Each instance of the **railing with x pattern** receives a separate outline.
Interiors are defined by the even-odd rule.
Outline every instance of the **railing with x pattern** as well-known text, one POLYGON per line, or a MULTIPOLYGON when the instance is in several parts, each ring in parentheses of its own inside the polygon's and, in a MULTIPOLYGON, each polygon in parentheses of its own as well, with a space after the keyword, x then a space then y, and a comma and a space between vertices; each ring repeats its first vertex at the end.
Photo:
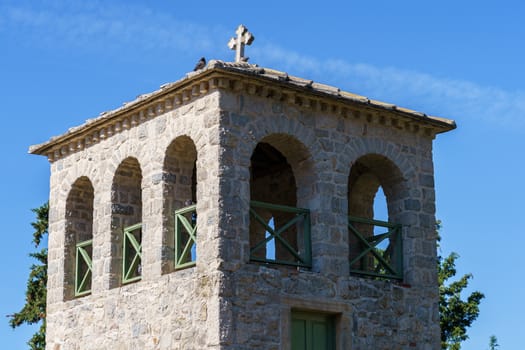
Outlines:
POLYGON ((250 232, 250 261, 305 267, 310 268, 312 259, 311 254, 310 217, 310 213, 309 209, 299 208, 256 201, 250 201, 250 214, 252 221, 250 232))
POLYGON ((391 279, 403 279, 403 273, 402 269, 403 265, 401 227, 400 225, 382 221, 349 216, 348 219, 348 225, 350 236, 350 271, 354 274, 363 275, 371 277, 391 279), (386 232, 377 232, 378 228, 385 228, 386 232))
POLYGON ((196 264, 196 245, 197 223, 196 204, 185 207, 176 211, 175 212, 175 268, 180 269, 193 266, 196 264))
POLYGON ((134 225, 124 228, 123 253, 123 270, 122 279, 123 283, 127 283, 139 280, 141 279, 142 267, 141 263, 142 247, 142 222, 134 225))
POLYGON ((76 248, 76 255, 75 278, 75 296, 82 296, 91 293, 92 267, 92 240, 89 240, 77 243, 76 248))

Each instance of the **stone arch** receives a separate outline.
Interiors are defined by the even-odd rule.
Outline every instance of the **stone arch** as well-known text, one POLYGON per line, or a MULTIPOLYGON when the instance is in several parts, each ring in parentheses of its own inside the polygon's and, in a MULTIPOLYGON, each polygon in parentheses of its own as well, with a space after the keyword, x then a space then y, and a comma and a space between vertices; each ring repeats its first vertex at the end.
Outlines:
MULTIPOLYGON (((281 241, 270 238, 268 227, 277 229, 284 226, 298 214, 292 212, 288 212, 271 207, 273 205, 291 207, 307 207, 313 196, 314 176, 312 157, 307 148, 293 136, 282 133, 266 135, 257 144, 253 150, 250 160, 250 200, 270 204, 270 206, 256 208, 252 205, 252 211, 256 212, 259 217, 258 221, 252 212, 250 219, 250 250, 266 239, 275 242, 274 247, 266 245, 251 254, 252 259, 288 261, 295 261, 294 257, 281 241), (275 249, 273 258, 268 256, 269 249, 275 249), (261 221, 267 223, 267 227, 261 226, 261 221)), ((310 242, 304 242, 304 229, 297 225, 292 225, 282 233, 281 237, 294 249, 299 252, 309 249, 310 242)))
MULTIPOLYGON (((388 215, 388 222, 397 224, 401 222, 402 204, 407 192, 407 185, 406 180, 401 171, 393 161, 383 155, 371 153, 361 156, 352 164, 348 180, 348 215, 368 220, 374 220, 374 203, 378 189, 382 188, 386 200, 388 215)), ((400 260, 401 250, 396 248, 401 238, 401 231, 376 247, 385 252, 388 261, 392 262, 400 260)), ((377 234, 377 225, 360 222, 352 222, 353 227, 368 241, 377 234)), ((349 246, 350 262, 362 252, 363 246, 359 238, 350 231, 349 240, 349 246)), ((366 270, 371 268, 379 269, 372 254, 368 254, 358 261, 355 266, 351 266, 351 270, 366 270)))
POLYGON ((174 216, 175 211, 196 203, 197 199, 197 178, 196 173, 197 151, 195 144, 191 138, 185 135, 175 138, 166 149, 162 172, 163 190, 163 228, 162 261, 162 273, 167 273, 174 270, 174 258, 175 242, 174 227, 175 223, 174 216))
POLYGON ((86 259, 92 260, 93 255, 92 250, 93 245, 88 243, 93 239, 94 195, 94 189, 92 183, 89 178, 85 176, 81 176, 74 181, 68 194, 66 201, 66 205, 64 257, 64 298, 68 300, 73 298, 77 295, 85 295, 91 292, 92 275, 91 270, 86 261, 81 257, 77 257, 77 245, 81 244, 87 255, 86 259), (85 280, 79 291, 76 291, 75 282, 78 278, 85 280))
POLYGON ((382 155, 376 154, 370 154, 359 157, 351 166, 348 182, 348 199, 349 203, 348 208, 349 214, 370 219, 374 219, 373 206, 375 196, 380 186, 382 187, 387 201, 388 215, 391 221, 398 214, 401 208, 395 205, 396 199, 403 196, 403 192, 406 187, 405 179, 399 168, 388 158, 382 155))
MULTIPOLYGON (((110 287, 115 287, 120 285, 123 277, 123 251, 124 229, 142 222, 142 173, 140 165, 137 159, 129 156, 120 163, 115 172, 112 183, 111 192, 111 232, 112 258, 110 276, 110 287)), ((137 239, 141 245, 142 237, 141 230, 137 234, 137 239)))
POLYGON ((405 180, 405 182, 415 181, 414 177, 416 173, 412 163, 401 148, 405 146, 390 142, 380 138, 371 138, 362 140, 355 138, 350 140, 345 150, 345 158, 350 166, 355 163, 357 159, 370 155, 378 155, 383 157, 389 161, 392 165, 397 168, 399 172, 405 180))

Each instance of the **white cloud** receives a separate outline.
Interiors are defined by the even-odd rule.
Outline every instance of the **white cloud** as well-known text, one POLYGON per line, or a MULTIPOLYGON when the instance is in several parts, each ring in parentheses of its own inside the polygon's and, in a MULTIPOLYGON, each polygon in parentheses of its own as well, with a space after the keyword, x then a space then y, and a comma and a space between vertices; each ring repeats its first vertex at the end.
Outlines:
POLYGON ((124 48, 132 47, 140 51, 155 50, 176 50, 181 52, 209 50, 212 46, 212 28, 205 27, 181 20, 159 12, 154 12, 143 7, 128 5, 124 7, 104 2, 73 2, 66 5, 49 3, 43 8, 32 6, 13 5, 0 10, 0 23, 5 22, 5 27, 9 27, 18 33, 26 33, 33 41, 30 45, 37 45, 65 47, 95 51, 118 51, 124 48))
MULTIPOLYGON (((74 48, 79 51, 87 50, 99 53, 111 52, 119 54, 123 51, 136 55, 163 50, 170 51, 168 56, 192 54, 198 52, 214 57, 216 52, 223 52, 225 40, 232 35, 232 30, 184 21, 170 14, 150 10, 143 6, 126 5, 125 7, 98 1, 68 1, 66 5, 61 1, 48 0, 42 9, 32 5, 24 6, 15 1, 11 7, 0 8, 0 29, 18 33, 26 33, 25 38, 32 38, 33 42, 27 45, 43 45, 53 48, 59 47, 74 48)), ((367 64, 354 63, 339 59, 320 59, 267 43, 262 39, 247 50, 252 62, 282 70, 357 93, 428 113, 458 119, 458 121, 481 121, 499 126, 525 129, 525 91, 511 92, 495 87, 477 85, 471 82, 437 77, 423 73, 389 67, 378 67, 367 64)))
POLYGON ((428 74, 407 70, 403 70, 390 67, 376 67, 368 64, 352 63, 339 59, 322 60, 303 56, 295 52, 271 45, 265 45, 252 49, 252 53, 266 65, 277 67, 292 74, 300 74, 306 78, 311 78, 320 82, 325 82, 356 93, 361 93, 369 97, 395 103, 405 107, 419 109, 430 114, 437 114, 444 117, 457 118, 462 120, 481 121, 499 126, 514 128, 525 128, 525 91, 510 92, 496 87, 481 86, 471 82, 437 77, 428 74))

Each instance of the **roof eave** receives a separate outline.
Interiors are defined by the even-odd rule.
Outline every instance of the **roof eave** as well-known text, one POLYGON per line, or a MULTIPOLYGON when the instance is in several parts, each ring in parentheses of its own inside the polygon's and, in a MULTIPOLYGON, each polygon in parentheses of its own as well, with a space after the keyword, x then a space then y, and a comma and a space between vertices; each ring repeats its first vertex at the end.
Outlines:
POLYGON ((446 132, 456 128, 456 123, 452 120, 429 115, 387 103, 370 99, 366 97, 343 91, 334 87, 290 76, 286 73, 256 66, 245 63, 239 64, 216 61, 211 61, 207 67, 197 72, 188 73, 185 77, 175 82, 162 85, 160 89, 151 93, 139 96, 135 100, 125 103, 120 107, 112 111, 101 113, 98 118, 91 119, 82 125, 70 129, 63 135, 52 137, 49 141, 29 147, 29 154, 45 155, 56 149, 57 145, 65 144, 84 135, 102 128, 113 120, 149 106, 155 101, 191 88, 199 80, 203 81, 207 79, 234 76, 240 79, 252 79, 286 89, 290 89, 305 95, 315 96, 322 99, 327 99, 344 104, 368 109, 376 111, 386 111, 402 118, 425 124, 433 129, 435 134, 446 132))

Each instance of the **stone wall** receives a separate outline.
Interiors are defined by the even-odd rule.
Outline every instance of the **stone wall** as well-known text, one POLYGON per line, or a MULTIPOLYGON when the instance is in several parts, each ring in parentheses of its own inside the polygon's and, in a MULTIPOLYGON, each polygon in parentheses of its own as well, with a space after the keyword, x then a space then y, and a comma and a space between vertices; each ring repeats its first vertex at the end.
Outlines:
POLYGON ((439 349, 439 335, 432 151, 432 135, 398 127, 380 112, 357 107, 344 114, 322 105, 318 108, 304 108, 279 99, 252 95, 237 87, 235 91, 225 85, 151 118, 138 118, 141 122, 130 128, 102 138, 99 142, 54 161, 51 170, 47 348, 52 350, 77 349, 288 349, 290 344, 291 310, 317 311, 333 315, 336 322, 337 349, 439 349), (250 262, 250 226, 249 205, 251 198, 310 209, 313 260, 311 269, 250 262), (348 212, 371 217, 371 199, 380 184, 385 189, 390 220, 403 225, 404 279, 396 282, 359 277, 350 274, 349 259, 351 248, 347 225, 348 212), (73 263, 64 249, 68 244, 68 200, 79 185, 92 184, 93 281, 91 295, 72 298, 65 276, 73 263), (197 202, 197 267, 175 271, 173 263, 173 211, 189 201, 197 202), (141 281, 123 285, 118 271, 123 227, 138 220, 143 223, 141 281), (254 151, 260 143, 268 144, 279 152, 288 165, 275 173, 250 174, 254 151))
MULTIPOLYGON (((221 339, 225 349, 285 349, 289 344, 289 326, 291 310, 307 310, 334 314, 338 330, 338 349, 405 349, 411 347, 419 349, 439 349, 438 294, 437 290, 433 176, 431 138, 398 129, 380 122, 381 116, 373 113, 347 117, 328 111, 302 110, 275 100, 268 102, 256 96, 223 94, 221 98, 223 134, 221 188, 223 201, 219 225, 222 237, 223 267, 227 273, 229 286, 221 296, 222 302, 232 310, 223 315, 222 321, 226 326, 221 339), (297 206, 311 209, 312 225, 313 268, 309 270, 249 262, 248 210, 251 189, 249 170, 250 160, 258 142, 268 142, 286 157, 297 183, 297 206), (387 198, 390 221, 403 224, 404 278, 402 282, 384 281, 350 275, 348 263, 350 246, 347 224, 347 213, 371 218, 373 199, 379 185, 383 187, 387 198), (377 175, 367 180, 369 173, 377 175)), ((264 199, 270 202, 272 194, 270 189, 264 199)), ((279 193, 274 200, 279 203, 279 193)))
MULTIPOLYGON (((218 93, 211 93, 195 102, 147 120, 134 127, 106 138, 100 142, 52 163, 51 174, 48 301, 47 326, 47 349, 182 349, 219 348, 218 331, 220 274, 217 270, 217 257, 219 253, 214 242, 217 238, 218 169, 219 125, 218 93), (175 271, 172 263, 173 231, 173 220, 166 217, 189 199, 198 202, 197 209, 202 220, 199 226, 198 263, 195 268, 175 271), (73 298, 73 288, 74 242, 81 238, 73 235, 73 217, 92 219, 77 210, 80 204, 90 202, 83 207, 92 213, 93 251, 93 270, 92 291, 90 295, 73 298), (143 222, 142 251, 142 280, 122 286, 121 256, 122 252, 122 228, 138 222, 143 222), (64 253, 64 247, 73 247, 73 252, 64 253), (192 185, 195 175, 199 180, 199 186, 192 185)), ((76 227, 82 226, 77 218, 76 227)))

